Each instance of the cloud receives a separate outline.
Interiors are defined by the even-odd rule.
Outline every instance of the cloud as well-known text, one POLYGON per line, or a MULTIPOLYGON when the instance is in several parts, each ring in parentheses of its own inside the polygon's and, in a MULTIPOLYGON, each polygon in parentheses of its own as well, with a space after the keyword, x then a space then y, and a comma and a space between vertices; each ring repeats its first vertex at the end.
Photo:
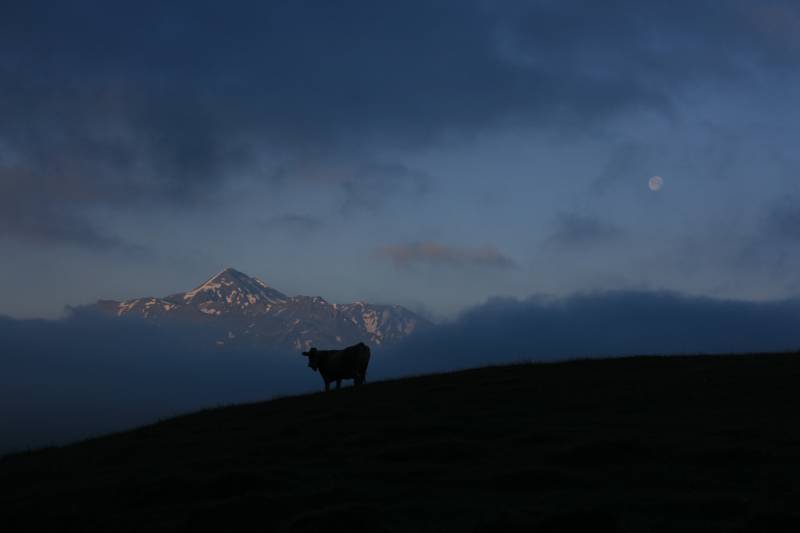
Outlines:
MULTIPOLYGON (((235 5, 144 1, 110 10, 97 1, 30 1, 3 13, 0 31, 0 169, 21 168, 28 191, 35 191, 47 210, 36 230, 6 222, 5 229, 23 238, 45 234, 49 240, 100 242, 106 237, 86 212, 98 207, 192 206, 213 196, 220 183, 244 174, 262 180, 274 179, 274 167, 288 159, 346 158, 360 164, 384 150, 409 150, 511 124, 532 128, 585 130, 619 115, 649 108, 669 113, 674 96, 699 84, 752 75, 754 70, 797 64, 797 48, 776 47, 765 23, 786 17, 757 17, 738 3, 674 2, 667 6, 628 0, 598 4, 590 2, 433 2, 414 0, 386 5, 360 0, 337 2, 240 2, 235 5), (63 221, 85 228, 60 235, 56 228, 63 221)), ((349 203, 372 205, 385 194, 377 182, 398 183, 397 175, 389 170, 348 185, 349 203)), ((764 7, 788 10, 786 2, 767 2, 764 7)))
POLYGON ((119 237, 109 234, 97 227, 81 214, 79 208, 88 193, 78 187, 72 188, 68 180, 52 185, 49 191, 42 188, 46 184, 42 177, 19 168, 4 168, 0 165, 0 239, 4 238, 39 244, 61 243, 74 245, 93 250, 104 250, 122 248, 126 245, 119 237))
POLYGON ((755 6, 752 11, 752 19, 756 27, 766 35, 774 46, 781 48, 787 47, 796 49, 800 48, 800 13, 800 9, 793 3, 786 1, 778 1, 755 6))
POLYGON ((797 245, 800 241, 800 210, 796 206, 795 199, 790 196, 767 206, 761 213, 753 230, 747 233, 744 239, 737 242, 736 252, 730 261, 738 267, 743 267, 755 272, 771 280, 781 280, 790 288, 797 289, 800 285, 796 264, 800 256, 800 250, 797 245))
POLYGON ((383 208, 399 197, 411 198, 417 200, 429 192, 433 179, 428 174, 398 163, 392 164, 371 162, 360 166, 343 180, 342 185, 346 194, 346 199, 342 206, 342 212, 346 214, 362 210, 375 211, 383 208))
POLYGON ((768 213, 765 221, 763 225, 762 236, 774 240, 786 242, 796 243, 800 242, 800 208, 793 202, 783 202, 778 205, 774 206, 768 213))
POLYGON ((623 237, 624 231, 617 226, 594 217, 572 213, 563 213, 558 215, 555 229, 546 241, 546 245, 563 248, 587 248, 599 244, 616 242, 623 237))
POLYGON ((26 208, 25 213, 20 215, 11 210, 4 210, 0 216, 0 239, 5 238, 38 244, 50 244, 54 243, 74 245, 90 250, 101 251, 120 248, 124 245, 119 237, 107 234, 95 227, 87 220, 73 214, 26 208))
POLYGON ((580 294, 562 298, 533 297, 525 300, 495 299, 467 311, 455 321, 411 338, 385 356, 380 370, 386 374, 419 373, 519 361, 546 361, 582 357, 660 354, 738 353, 795 350, 800 349, 800 300, 757 302, 713 299, 666 292, 621 291, 580 294))
POLYGON ((407 267, 419 264, 423 264, 454 267, 476 267, 505 269, 514 267, 515 263, 512 259, 499 251, 493 246, 489 245, 473 248, 454 247, 433 242, 414 242, 410 243, 384 246, 376 252, 379 257, 389 258, 397 267, 407 267))
POLYGON ((645 179, 653 174, 652 161, 656 151, 654 147, 638 142, 622 142, 614 149, 600 175, 595 178, 591 185, 591 190, 596 194, 602 194, 607 192, 620 182, 645 179))
POLYGON ((309 215, 291 213, 272 217, 260 223, 260 226, 266 230, 287 232, 293 235, 305 235, 320 230, 324 225, 324 220, 318 217, 309 215))

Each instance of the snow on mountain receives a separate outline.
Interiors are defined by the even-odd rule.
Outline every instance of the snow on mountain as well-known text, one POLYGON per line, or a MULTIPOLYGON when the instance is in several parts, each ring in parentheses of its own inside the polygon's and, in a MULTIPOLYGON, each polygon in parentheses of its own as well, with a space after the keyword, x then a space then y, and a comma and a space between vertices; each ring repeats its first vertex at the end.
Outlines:
POLYGON ((100 300, 96 307, 116 316, 138 316, 145 319, 166 322, 173 319, 208 321, 224 328, 227 333, 217 341, 218 345, 242 343, 288 348, 299 351, 314 346, 325 348, 342 347, 363 341, 376 346, 390 344, 401 340, 416 331, 431 326, 428 321, 401 306, 393 305, 373 305, 363 302, 347 304, 333 304, 318 296, 288 296, 260 280, 228 267, 189 292, 175 294, 162 298, 140 298, 123 301, 100 300))
POLYGON ((288 297, 284 294, 269 286, 259 279, 250 277, 232 268, 227 268, 198 287, 185 293, 180 293, 168 298, 182 303, 199 305, 211 303, 223 303, 241 310, 245 310, 249 306, 255 305, 259 303, 267 304, 285 302, 288 297))

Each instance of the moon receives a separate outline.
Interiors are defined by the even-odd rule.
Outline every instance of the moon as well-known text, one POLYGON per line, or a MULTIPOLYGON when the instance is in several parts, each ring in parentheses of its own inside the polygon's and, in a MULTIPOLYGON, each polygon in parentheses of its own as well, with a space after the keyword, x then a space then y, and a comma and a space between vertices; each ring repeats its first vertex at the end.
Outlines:
POLYGON ((648 184, 649 189, 654 192, 659 191, 663 186, 663 178, 660 176, 654 176, 649 179, 648 184))

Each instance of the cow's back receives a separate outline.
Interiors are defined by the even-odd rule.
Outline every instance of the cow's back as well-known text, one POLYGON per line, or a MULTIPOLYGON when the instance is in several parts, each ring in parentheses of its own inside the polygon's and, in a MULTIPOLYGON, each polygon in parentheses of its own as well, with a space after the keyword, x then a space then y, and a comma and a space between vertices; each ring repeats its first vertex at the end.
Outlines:
POLYGON ((330 379, 353 379, 359 376, 364 376, 370 359, 370 351, 369 347, 362 343, 337 351, 325 351, 325 358, 324 363, 321 368, 322 372, 330 379))

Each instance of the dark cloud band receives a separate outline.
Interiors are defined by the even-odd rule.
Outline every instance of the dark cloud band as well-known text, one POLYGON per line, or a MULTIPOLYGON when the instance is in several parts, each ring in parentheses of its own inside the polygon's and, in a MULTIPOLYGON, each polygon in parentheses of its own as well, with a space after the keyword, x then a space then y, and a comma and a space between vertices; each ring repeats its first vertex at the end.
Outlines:
MULTIPOLYGON (((21 168, 24 184, 14 189, 0 183, 0 192, 31 211, 41 202, 48 207, 36 230, 4 220, 4 231, 25 238, 35 233, 53 241, 96 243, 106 239, 83 212, 96 206, 197 202, 211 186, 243 172, 269 180, 259 163, 264 156, 322 159, 343 152, 356 159, 370 160, 369 151, 389 147, 427 146, 445 134, 467 135, 509 123, 527 127, 584 128, 620 114, 645 107, 667 111, 675 94, 700 82, 744 77, 754 70, 796 64, 799 52, 785 23, 797 19, 797 8, 788 2, 671 2, 669 6, 628 0, 609 2, 514 2, 500 3, 441 1, 375 2, 239 2, 234 6, 212 3, 144 1, 110 8, 103 2, 87 0, 71 2, 30 1, 4 11, 0 26, 0 169, 21 168), (63 234, 54 228, 68 221, 88 227, 63 234), (71 199, 58 193, 64 182, 70 183, 71 199)), ((348 190, 348 199, 363 201, 360 191, 348 190)), ((384 172, 386 181, 397 180, 392 172, 384 172)))

